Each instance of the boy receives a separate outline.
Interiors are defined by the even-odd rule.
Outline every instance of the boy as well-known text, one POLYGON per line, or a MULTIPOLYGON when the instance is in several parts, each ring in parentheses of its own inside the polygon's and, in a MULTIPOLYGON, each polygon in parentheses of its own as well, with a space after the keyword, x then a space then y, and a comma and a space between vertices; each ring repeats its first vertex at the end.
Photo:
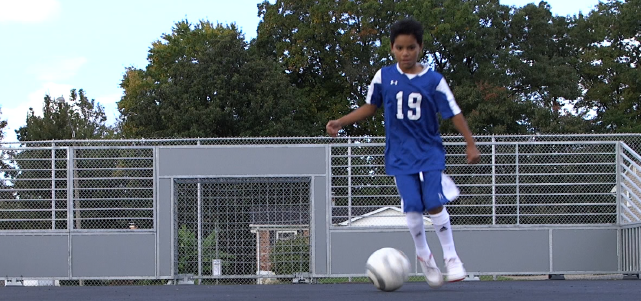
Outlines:
POLYGON ((419 262, 428 284, 435 289, 443 284, 443 278, 426 241, 423 219, 423 212, 428 211, 443 250, 447 280, 451 282, 463 280, 466 276, 466 272, 456 252, 452 235, 449 214, 443 205, 459 196, 459 190, 448 176, 442 173, 445 168, 445 153, 439 131, 438 113, 445 119, 451 119, 455 127, 465 137, 467 162, 471 164, 479 163, 480 156, 473 137, 448 85, 442 75, 416 62, 422 52, 423 28, 419 22, 412 20, 403 20, 394 24, 391 29, 391 48, 397 64, 380 69, 374 77, 370 85, 365 104, 352 112, 337 120, 330 120, 326 126, 327 133, 335 137, 342 126, 351 124, 373 115, 378 108, 383 106, 386 131, 385 166, 387 174, 394 176, 406 217, 408 228, 413 237, 419 262))

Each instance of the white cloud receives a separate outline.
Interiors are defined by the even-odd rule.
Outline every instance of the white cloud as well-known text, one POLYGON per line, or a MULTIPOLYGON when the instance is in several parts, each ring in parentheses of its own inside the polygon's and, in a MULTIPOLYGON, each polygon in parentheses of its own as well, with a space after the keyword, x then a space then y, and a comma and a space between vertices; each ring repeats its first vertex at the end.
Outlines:
POLYGON ((56 81, 62 81, 70 79, 75 76, 82 67, 88 60, 84 57, 77 57, 75 58, 57 59, 49 63, 45 64, 33 65, 28 69, 28 73, 35 75, 39 80, 51 82, 56 81))
POLYGON ((0 22, 38 23, 54 19, 60 14, 61 8, 61 3, 57 0, 0 0, 0 22))
POLYGON ((0 107, 1 112, 0 119, 8 121, 8 125, 4 130, 4 137, 3 142, 13 142, 17 141, 17 137, 15 131, 26 124, 26 119, 29 108, 33 108, 36 115, 42 116, 42 107, 45 95, 49 95, 54 98, 61 97, 68 99, 72 86, 67 84, 47 83, 39 89, 28 94, 27 101, 11 107, 0 107))

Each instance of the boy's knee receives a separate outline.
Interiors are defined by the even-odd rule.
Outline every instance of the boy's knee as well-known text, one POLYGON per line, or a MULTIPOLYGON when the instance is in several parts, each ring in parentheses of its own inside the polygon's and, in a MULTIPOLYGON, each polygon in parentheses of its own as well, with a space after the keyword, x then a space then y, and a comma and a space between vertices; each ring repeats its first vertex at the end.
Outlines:
POLYGON ((438 213, 433 213, 435 214, 430 213, 430 217, 434 225, 443 225, 449 222, 450 218, 449 214, 446 209, 445 210, 443 206, 440 212, 438 213))
POLYGON ((431 209, 428 210, 428 212, 430 215, 434 215, 438 214, 442 212, 444 208, 445 207, 441 205, 441 206, 431 209))

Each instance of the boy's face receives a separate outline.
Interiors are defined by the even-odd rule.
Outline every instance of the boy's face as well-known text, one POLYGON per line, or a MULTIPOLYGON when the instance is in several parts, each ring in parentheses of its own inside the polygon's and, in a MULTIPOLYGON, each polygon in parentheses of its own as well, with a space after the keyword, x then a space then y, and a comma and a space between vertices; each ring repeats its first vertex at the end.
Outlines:
POLYGON ((418 60, 419 55, 422 51, 422 45, 418 44, 417 39, 412 35, 402 34, 397 36, 394 42, 391 46, 392 48, 392 52, 402 71, 408 73, 415 71, 416 64, 418 60))

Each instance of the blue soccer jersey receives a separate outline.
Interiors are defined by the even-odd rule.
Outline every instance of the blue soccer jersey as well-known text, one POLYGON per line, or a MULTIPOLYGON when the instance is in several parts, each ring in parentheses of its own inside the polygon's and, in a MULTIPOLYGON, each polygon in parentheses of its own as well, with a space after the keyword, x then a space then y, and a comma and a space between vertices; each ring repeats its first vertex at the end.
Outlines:
POLYGON ((380 69, 375 75, 369 87, 366 103, 384 108, 384 118, 386 130, 386 138, 385 159, 386 173, 390 175, 415 174, 420 172, 445 169, 445 152, 439 130, 439 121, 437 113, 444 119, 448 119, 461 112, 449 87, 441 74, 425 67, 421 73, 415 75, 403 73, 396 64, 380 69))

